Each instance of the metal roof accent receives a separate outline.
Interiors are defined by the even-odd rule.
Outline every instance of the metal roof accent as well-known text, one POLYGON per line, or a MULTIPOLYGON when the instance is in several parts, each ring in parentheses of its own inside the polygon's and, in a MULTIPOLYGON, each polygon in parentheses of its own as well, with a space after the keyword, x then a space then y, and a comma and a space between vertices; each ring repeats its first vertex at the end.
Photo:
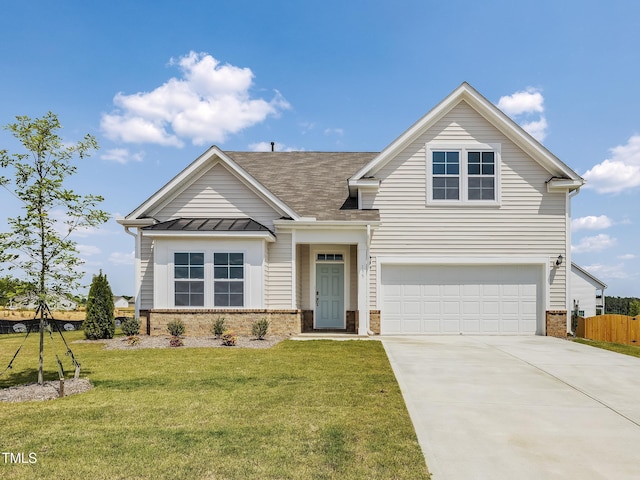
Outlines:
POLYGON ((259 232, 263 231, 273 233, 265 226, 250 218, 177 218, 141 228, 144 230, 169 231, 206 232, 259 232))

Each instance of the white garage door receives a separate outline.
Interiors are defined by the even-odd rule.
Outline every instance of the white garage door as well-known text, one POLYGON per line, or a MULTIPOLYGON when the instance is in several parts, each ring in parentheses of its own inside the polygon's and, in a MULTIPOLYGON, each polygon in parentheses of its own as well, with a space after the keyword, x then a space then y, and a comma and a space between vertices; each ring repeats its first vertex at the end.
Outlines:
POLYGON ((381 277, 382 300, 381 311, 381 334, 445 333, 456 334, 508 334, 531 335, 542 332, 538 321, 541 309, 541 267, 508 265, 458 266, 441 265, 435 266, 383 265, 381 277))

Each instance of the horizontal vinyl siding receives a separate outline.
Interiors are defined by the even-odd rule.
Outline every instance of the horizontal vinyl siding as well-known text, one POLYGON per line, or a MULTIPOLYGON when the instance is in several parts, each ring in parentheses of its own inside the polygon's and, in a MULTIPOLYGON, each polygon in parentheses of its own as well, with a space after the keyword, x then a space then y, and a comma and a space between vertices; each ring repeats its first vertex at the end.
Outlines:
POLYGON ((266 289, 267 296, 266 301, 267 308, 278 309, 291 309, 292 279, 291 233, 279 233, 276 242, 268 244, 268 250, 269 266, 266 289))
POLYGON ((273 220, 281 216, 228 170, 218 163, 206 172, 168 203, 152 215, 162 221, 174 218, 183 217, 191 218, 198 217, 249 217, 273 230, 273 220))
POLYGON ((140 257, 141 279, 140 304, 140 309, 150 309, 154 307, 154 297, 153 293, 154 289, 153 284, 154 277, 153 256, 153 241, 150 237, 145 237, 142 233, 138 233, 142 235, 140 243, 140 257))
MULTIPOLYGON (((566 227, 565 206, 566 197, 564 193, 547 193, 545 183, 552 175, 518 148, 472 109, 463 103, 454 108, 448 115, 375 174, 382 182, 372 207, 380 210, 381 224, 372 235, 371 256, 411 255, 416 256, 479 256, 488 255, 557 257, 560 253, 565 256, 566 227), (501 206, 474 207, 426 205, 426 143, 443 140, 471 141, 501 144, 501 206)), ((552 269, 551 288, 551 309, 565 309, 565 264, 558 269, 552 269)))
POLYGON ((298 307, 305 310, 309 310, 313 308, 310 299, 310 270, 309 245, 303 244, 299 244, 297 247, 298 251, 297 256, 297 285, 298 307))

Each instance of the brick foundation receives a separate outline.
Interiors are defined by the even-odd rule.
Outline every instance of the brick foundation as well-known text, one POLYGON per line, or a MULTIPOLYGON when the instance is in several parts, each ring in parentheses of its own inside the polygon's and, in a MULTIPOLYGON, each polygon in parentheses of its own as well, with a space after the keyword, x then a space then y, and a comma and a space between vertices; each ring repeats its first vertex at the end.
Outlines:
MULTIPOLYGON (((224 318, 227 328, 234 331, 240 335, 250 335, 253 322, 265 318, 271 322, 269 328, 268 335, 283 336, 295 335, 302 331, 302 324, 303 312, 299 310, 268 310, 264 309, 246 310, 229 309, 223 310, 198 310, 160 309, 148 311, 147 333, 153 336, 168 335, 167 324, 172 321, 178 319, 182 320, 185 325, 185 336, 211 336, 213 322, 219 318, 224 318)), ((146 331, 141 326, 141 332, 146 331)))
POLYGON ((546 335, 559 338, 567 338, 567 310, 551 310, 546 312, 546 335))
MULTIPOLYGON (((321 332, 327 332, 327 329, 314 329, 314 318, 312 310, 304 310, 302 313, 302 333, 321 332)), ((342 329, 330 330, 333 331, 347 333, 357 333, 358 316, 356 311, 346 311, 346 329, 342 329)))
POLYGON ((380 310, 370 310, 370 329, 374 334, 378 334, 378 336, 381 332, 380 323, 380 310))

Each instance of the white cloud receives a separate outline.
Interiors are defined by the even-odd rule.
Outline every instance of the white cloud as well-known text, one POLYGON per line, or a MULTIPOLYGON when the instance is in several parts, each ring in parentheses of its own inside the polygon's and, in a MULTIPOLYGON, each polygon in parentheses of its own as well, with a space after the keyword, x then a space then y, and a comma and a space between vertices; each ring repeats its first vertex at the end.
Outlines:
POLYGON ((290 108, 289 104, 278 91, 270 102, 261 98, 251 98, 250 91, 254 75, 250 68, 242 68, 227 64, 223 65, 209 54, 192 52, 187 55, 170 61, 170 65, 176 65, 182 72, 182 78, 172 78, 151 92, 140 92, 129 95, 119 93, 113 98, 117 111, 102 116, 101 127, 106 136, 110 139, 127 143, 154 143, 166 146, 183 147, 183 139, 189 139, 195 146, 210 142, 223 142, 227 136, 264 121, 269 116, 276 116, 283 110, 290 108))
POLYGON ((599 193, 619 193, 625 190, 632 189, 640 186, 640 135, 633 135, 625 145, 620 145, 610 149, 611 157, 596 165, 582 175, 587 181, 584 188, 593 188, 599 193))
POLYGON ((621 260, 631 260, 637 258, 637 255, 633 254, 624 254, 617 257, 617 258, 621 260))
POLYGON ((541 92, 534 88, 530 87, 525 90, 517 92, 511 95, 501 97, 498 102, 498 106, 502 111, 508 115, 513 116, 532 113, 544 113, 544 99, 541 92))
POLYGON ((572 230, 576 231, 581 230, 599 230, 608 228, 612 226, 613 224, 612 220, 605 215, 598 216, 588 216, 577 218, 572 220, 571 224, 572 230))
POLYGON ((324 134, 327 135, 332 135, 343 136, 344 134, 344 130, 340 128, 328 128, 324 130, 324 134))
POLYGON ((622 262, 618 264, 598 264, 586 265, 582 267, 590 273, 606 282, 613 279, 631 279, 637 277, 637 274, 625 271, 625 266, 622 262))
POLYGON ((79 252, 82 257, 97 255, 101 254, 101 249, 95 246, 91 245, 77 244, 76 246, 79 252))
POLYGON ((545 139, 548 126, 544 112, 544 98, 541 92, 537 89, 529 86, 527 89, 513 93, 512 95, 502 96, 499 100, 497 106, 506 114, 510 116, 526 131, 536 139, 541 142, 545 139))
POLYGON ((104 160, 111 161, 122 164, 126 164, 130 161, 134 161, 139 162, 143 160, 144 156, 143 152, 134 153, 130 153, 128 149, 122 148, 114 148, 106 151, 100 158, 104 160))
POLYGON ((572 253, 578 253, 601 251, 616 245, 617 239, 606 234, 597 234, 599 235, 582 238, 577 245, 572 245, 572 253))
POLYGON ((114 252, 110 254, 108 261, 110 264, 119 265, 133 265, 135 261, 135 256, 133 251, 128 253, 118 252, 114 252))

